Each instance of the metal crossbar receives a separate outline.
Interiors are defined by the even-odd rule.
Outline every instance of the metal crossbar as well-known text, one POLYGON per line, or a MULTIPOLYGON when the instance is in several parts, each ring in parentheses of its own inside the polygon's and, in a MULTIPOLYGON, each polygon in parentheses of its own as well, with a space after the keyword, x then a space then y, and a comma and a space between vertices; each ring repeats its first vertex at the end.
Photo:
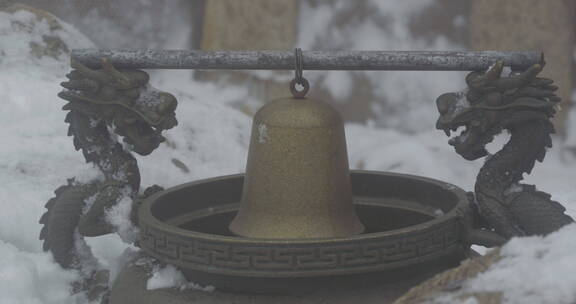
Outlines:
MULTIPOLYGON (((499 60, 514 70, 524 70, 535 64, 544 64, 543 52, 535 51, 303 51, 302 57, 304 70, 377 70, 400 71, 476 71, 485 70, 499 60)), ((77 49, 72 51, 72 59, 91 68, 99 68, 103 58, 107 58, 115 67, 123 69, 178 69, 219 70, 295 70, 295 56, 293 51, 200 51, 178 50, 117 50, 77 49)))

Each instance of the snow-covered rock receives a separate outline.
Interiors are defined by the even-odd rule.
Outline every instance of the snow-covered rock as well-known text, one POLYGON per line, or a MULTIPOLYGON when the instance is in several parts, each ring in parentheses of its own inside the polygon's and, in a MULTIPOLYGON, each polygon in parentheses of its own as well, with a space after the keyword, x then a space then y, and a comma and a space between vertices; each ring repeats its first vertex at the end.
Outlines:
POLYGON ((28 303, 32 304, 51 303, 55 304, 60 303, 74 303, 83 299, 80 295, 73 297, 70 294, 71 288, 70 284, 77 279, 77 275, 69 271, 65 271, 57 264, 52 259, 49 254, 31 252, 19 249, 13 245, 0 240, 0 304, 21 304, 28 303))
POLYGON ((66 176, 96 174, 82 160, 80 155, 71 148, 70 138, 66 137, 67 127, 62 121, 65 113, 59 110, 63 104, 56 96, 67 69, 68 49, 93 46, 86 38, 71 27, 49 15, 40 15, 33 11, 22 9, 12 13, 0 12, 0 137, 2 144, 0 151, 0 206, 2 206, 2 217, 0 221, 0 239, 12 243, 20 249, 35 252, 40 251, 37 233, 40 227, 36 220, 43 212, 43 205, 57 186, 64 183, 66 176), (60 47, 51 48, 50 43, 58 39, 60 47), (51 49, 50 52, 37 51, 51 49))
POLYGON ((394 304, 438 304, 461 303, 493 304, 502 303, 514 304, 527 303, 550 304, 570 304, 576 302, 576 261, 574 254, 576 247, 576 242, 573 237, 576 232, 576 224, 571 224, 547 236, 536 236, 521 238, 514 238, 500 249, 492 251, 484 256, 465 261, 460 267, 450 270, 435 277, 412 289, 394 304))
MULTIPOLYGON (((74 175, 85 181, 98 176, 99 172, 85 162, 82 154, 73 148, 72 139, 66 135, 68 126, 64 123, 65 112, 60 109, 65 103, 56 96, 61 89, 60 85, 69 69, 69 51, 74 48, 94 47, 92 43, 73 28, 47 13, 22 6, 12 12, 0 11, 0 141, 0 242, 0 304, 39 303, 84 303, 77 297, 71 297, 70 283, 77 279, 77 274, 61 269, 52 259, 50 254, 42 252, 42 245, 38 237, 41 227, 38 221, 45 210, 44 205, 53 195, 53 191, 74 175)), ((148 157, 139 159, 144 187, 155 184, 168 187, 200 178, 223 174, 234 174, 242 171, 245 163, 250 121, 246 115, 220 102, 230 96, 214 86, 192 84, 191 72, 181 73, 176 72, 166 78, 160 73, 153 79, 161 89, 165 83, 177 85, 178 89, 168 86, 180 102, 177 113, 180 125, 166 134, 168 142, 148 157), (173 158, 189 167, 189 172, 182 171, 175 165, 173 158)), ((119 267, 118 258, 126 247, 117 236, 106 236, 89 240, 89 244, 104 266, 119 267)), ((126 211, 126 204, 110 211, 114 224, 128 228, 120 218, 126 211)))

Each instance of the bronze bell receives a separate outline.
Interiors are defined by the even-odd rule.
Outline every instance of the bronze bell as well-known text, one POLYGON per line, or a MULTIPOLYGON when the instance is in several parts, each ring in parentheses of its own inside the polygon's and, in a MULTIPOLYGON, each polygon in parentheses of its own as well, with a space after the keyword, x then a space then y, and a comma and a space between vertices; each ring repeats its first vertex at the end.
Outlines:
POLYGON ((228 228, 234 233, 245 237, 274 239, 323 238, 344 237, 362 233, 365 229, 356 214, 353 204, 346 144, 343 124, 338 112, 325 102, 308 99, 281 98, 270 102, 258 111, 254 118, 241 205, 238 213, 228 228))

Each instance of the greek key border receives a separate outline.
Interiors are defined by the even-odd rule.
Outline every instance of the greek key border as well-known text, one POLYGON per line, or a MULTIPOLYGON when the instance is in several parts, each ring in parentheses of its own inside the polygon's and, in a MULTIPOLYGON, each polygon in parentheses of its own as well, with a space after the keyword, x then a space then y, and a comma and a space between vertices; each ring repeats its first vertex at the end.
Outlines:
POLYGON ((433 257, 445 254, 460 243, 459 225, 454 218, 424 231, 409 233, 400 237, 383 235, 381 239, 372 238, 343 241, 339 243, 327 244, 323 243, 315 244, 251 244, 202 240, 167 234, 149 226, 141 226, 140 246, 147 253, 165 262, 179 266, 197 270, 209 270, 216 273, 223 272, 246 272, 268 274, 283 272, 295 272, 302 273, 334 270, 351 271, 355 269, 371 267, 379 268, 409 260, 418 259, 425 260, 429 257, 433 257))

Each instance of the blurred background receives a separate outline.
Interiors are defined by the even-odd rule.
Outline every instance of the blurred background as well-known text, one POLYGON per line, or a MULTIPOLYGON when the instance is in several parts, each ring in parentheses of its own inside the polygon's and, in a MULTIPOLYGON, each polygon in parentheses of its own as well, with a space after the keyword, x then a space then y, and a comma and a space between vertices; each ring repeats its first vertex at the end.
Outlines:
MULTIPOLYGON (((21 2, 50 12, 73 25, 101 48, 173 48, 215 50, 229 50, 290 49, 298 47, 308 50, 348 49, 381 50, 459 50, 464 49, 543 50, 546 55, 547 66, 544 74, 558 82, 564 110, 558 114, 556 123, 559 131, 565 136, 572 137, 567 120, 573 85, 574 1, 566 0, 403 0, 365 0, 357 1, 335 0, 260 0, 238 1, 214 0, 177 0, 163 1, 141 0, 22 0, 21 2)), ((311 96, 333 101, 347 121, 373 124, 380 127, 390 127, 411 133, 431 128, 436 117, 433 101, 440 93, 463 88, 463 74, 454 72, 306 72, 305 76, 312 82, 311 96)), ((246 90, 248 96, 238 96, 229 103, 251 115, 265 101, 288 94, 287 83, 291 77, 291 73, 239 72, 204 72, 193 75, 196 80, 216 82, 223 86, 240 86, 246 90)))
MULTIPOLYGON (((85 160, 81 153, 74 149, 64 121, 63 101, 57 95, 70 68, 70 50, 74 48, 244 50, 290 50, 297 47, 307 50, 544 50, 547 64, 543 74, 556 82, 563 101, 555 122, 559 132, 545 159, 526 180, 566 206, 569 214, 576 216, 576 189, 574 182, 576 167, 576 107, 570 108, 573 92, 575 10, 576 0, 484 0, 227 0, 0 0, 0 139, 3 143, 0 152, 0 278, 8 277, 11 284, 0 284, 0 303, 86 303, 70 296, 69 286, 78 275, 61 269, 43 249, 38 236, 41 226, 38 222, 55 190, 72 177, 85 181, 100 177, 101 173, 85 160)), ((438 115, 434 101, 441 93, 465 90, 464 72, 349 72, 303 71, 311 85, 309 96, 331 102, 346 120, 346 135, 350 168, 387 171, 433 177, 471 191, 484 159, 469 162, 456 154, 443 133, 434 128, 438 115)), ((294 73, 262 71, 226 72, 155 70, 150 72, 153 86, 176 95, 179 102, 177 112, 179 126, 164 133, 168 140, 149 156, 136 156, 142 177, 142 189, 154 184, 166 187, 204 178, 243 172, 245 168, 251 127, 251 115, 268 100, 289 95, 288 84, 294 73)), ((122 254, 127 247, 115 234, 88 240, 99 261, 115 276, 123 264, 122 254)), ((572 281, 556 275, 564 266, 552 269, 550 277, 558 278, 553 286, 564 284, 570 292, 574 290, 572 281)), ((499 151, 508 136, 503 134, 487 147, 490 153, 499 151)), ((574 235, 567 233, 560 243, 569 245, 574 235)))

